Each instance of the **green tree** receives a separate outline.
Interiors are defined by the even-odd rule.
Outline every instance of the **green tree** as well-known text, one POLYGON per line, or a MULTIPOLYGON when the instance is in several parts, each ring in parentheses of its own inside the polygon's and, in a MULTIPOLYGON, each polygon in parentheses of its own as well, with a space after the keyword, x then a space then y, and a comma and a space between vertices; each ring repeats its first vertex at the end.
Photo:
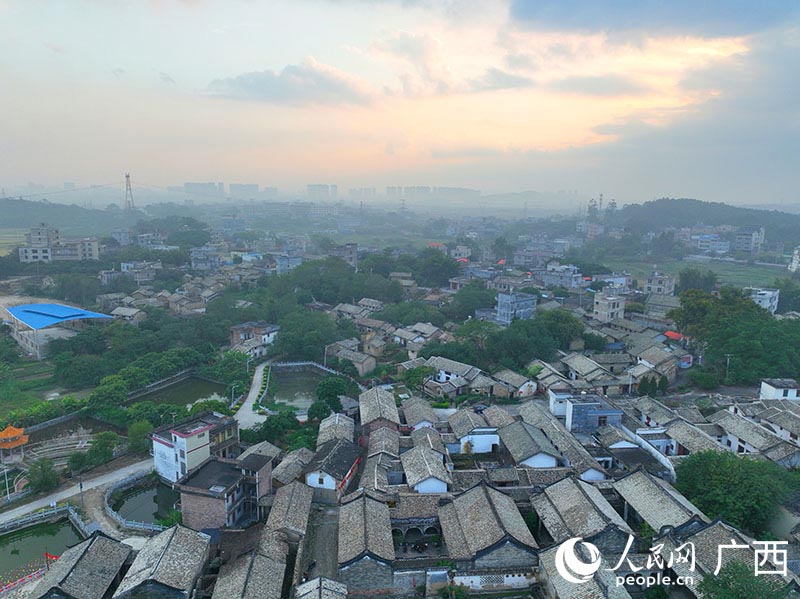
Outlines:
POLYGON ((425 380, 436 371, 431 367, 425 366, 420 366, 406 370, 402 375, 403 382, 412 390, 417 392, 421 391, 425 380))
POLYGON ((71 454, 70 455, 67 463, 68 467, 73 474, 79 472, 85 468, 87 464, 86 453, 78 451, 71 454))
POLYGON ((59 482, 59 478, 52 461, 48 458, 43 457, 36 460, 30 464, 27 477, 28 479, 28 484, 33 491, 37 493, 41 493, 49 491, 57 487, 59 482))
POLYGON ((777 514, 780 506, 798 486, 794 476, 782 467, 770 461, 758 461, 739 457, 734 452, 709 450, 692 454, 682 460, 676 467, 677 489, 712 519, 719 518, 754 535, 760 535, 768 529, 768 525, 777 514))
POLYGON ((657 386, 658 392, 662 395, 666 394, 669 386, 669 382, 666 376, 662 375, 659 380, 657 386))
POLYGON ((476 310, 483 308, 490 308, 494 305, 496 296, 496 291, 487 289, 484 283, 480 280, 476 280, 463 287, 452 296, 451 300, 442 310, 445 316, 450 320, 461 322, 474 315, 476 310))
POLYGON ((350 381, 342 377, 334 376, 329 376, 322 379, 317 386, 316 393, 318 400, 326 403, 332 411, 337 412, 341 411, 342 407, 339 395, 350 395, 357 391, 356 386, 350 381))
POLYGON ((309 407, 307 413, 309 420, 315 420, 319 421, 325 418, 331 414, 331 409, 329 405, 325 401, 317 400, 309 407))
POLYGON ((98 466, 107 463, 113 459, 113 452, 119 441, 119 436, 113 432, 106 431, 94 435, 90 449, 87 452, 87 463, 93 466, 98 466))
POLYGON ((144 454, 149 452, 151 445, 150 434, 153 430, 153 425, 147 420, 140 420, 129 425, 127 433, 129 449, 135 453, 144 454))
POLYGON ((457 262, 446 254, 434 248, 426 248, 419 255, 416 262, 416 267, 413 272, 417 280, 421 285, 433 287, 446 287, 450 278, 456 276, 458 272, 458 266, 457 262))
POLYGON ((700 290, 708 292, 712 291, 716 286, 718 279, 717 274, 709 269, 705 272, 697 268, 688 267, 679 271, 676 289, 679 293, 689 290, 700 290))
POLYGON ((714 576, 710 575, 704 576, 698 587, 698 589, 706 599, 788 599, 790 593, 779 576, 755 576, 752 565, 747 564, 737 561, 732 561, 721 568, 718 574, 714 576))

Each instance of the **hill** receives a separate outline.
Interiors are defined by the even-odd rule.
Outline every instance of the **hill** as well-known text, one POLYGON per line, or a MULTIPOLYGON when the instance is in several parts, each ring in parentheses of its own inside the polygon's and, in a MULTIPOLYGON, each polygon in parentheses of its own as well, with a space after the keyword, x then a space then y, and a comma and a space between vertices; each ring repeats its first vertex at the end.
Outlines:
POLYGON ((793 245, 800 243, 800 215, 773 210, 765 210, 750 208, 741 208, 722 203, 706 202, 693 199, 676 199, 664 198, 643 203, 627 205, 620 209, 614 220, 618 224, 640 233, 663 227, 688 227, 698 225, 717 225, 728 224, 737 226, 752 225, 762 226, 766 229, 768 241, 781 241, 793 245))
POLYGON ((74 204, 70 205, 43 201, 35 201, 7 198, 0 198, 0 229, 27 229, 41 222, 45 222, 59 228, 63 234, 70 236, 93 235, 107 234, 113 228, 133 224, 137 219, 128 219, 123 212, 117 208, 104 210, 90 209, 84 208, 74 204))

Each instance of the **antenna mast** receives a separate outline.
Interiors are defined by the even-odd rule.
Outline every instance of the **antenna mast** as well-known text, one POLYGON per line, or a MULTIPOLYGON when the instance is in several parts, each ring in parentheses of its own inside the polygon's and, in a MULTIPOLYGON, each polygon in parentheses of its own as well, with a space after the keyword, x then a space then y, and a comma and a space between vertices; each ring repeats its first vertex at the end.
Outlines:
POLYGON ((125 181, 126 185, 125 192, 125 202, 124 209, 126 213, 131 214, 135 212, 135 208, 134 201, 130 179, 130 174, 126 172, 125 177, 125 181))

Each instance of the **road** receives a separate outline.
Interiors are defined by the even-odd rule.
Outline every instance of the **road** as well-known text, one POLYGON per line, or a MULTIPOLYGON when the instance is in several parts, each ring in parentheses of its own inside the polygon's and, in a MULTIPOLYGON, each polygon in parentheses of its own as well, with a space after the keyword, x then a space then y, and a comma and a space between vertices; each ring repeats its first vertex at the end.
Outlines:
POLYGON ((235 415, 235 417, 239 424, 239 429, 248 429, 260 425, 266 418, 266 416, 258 414, 253 409, 256 401, 259 397, 264 375, 265 368, 269 367, 269 361, 258 365, 255 369, 252 382, 247 398, 235 415))
MULTIPOLYGON (((6 512, 0 513, 0 525, 37 510, 48 507, 53 502, 60 502, 78 495, 80 491, 78 484, 69 487, 6 512)), ((83 481, 83 490, 87 491, 113 482, 143 471, 150 471, 153 467, 153 461, 151 457, 123 468, 106 473, 97 477, 83 481)), ((80 501, 76 499, 73 503, 80 501)))

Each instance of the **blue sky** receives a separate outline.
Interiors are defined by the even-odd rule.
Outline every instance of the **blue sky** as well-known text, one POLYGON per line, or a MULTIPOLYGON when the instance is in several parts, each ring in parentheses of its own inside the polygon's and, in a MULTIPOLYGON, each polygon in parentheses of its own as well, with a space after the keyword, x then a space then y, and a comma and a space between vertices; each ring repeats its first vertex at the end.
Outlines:
POLYGON ((0 0, 0 184, 114 181, 126 170, 155 185, 193 180, 248 181, 294 191, 313 181, 328 181, 344 187, 426 184, 476 187, 488 192, 572 189, 634 202, 667 195, 746 203, 798 202, 800 27, 797 1, 746 2, 515 0, 303 0, 264 2, 237 0, 68 1, 0 0))

